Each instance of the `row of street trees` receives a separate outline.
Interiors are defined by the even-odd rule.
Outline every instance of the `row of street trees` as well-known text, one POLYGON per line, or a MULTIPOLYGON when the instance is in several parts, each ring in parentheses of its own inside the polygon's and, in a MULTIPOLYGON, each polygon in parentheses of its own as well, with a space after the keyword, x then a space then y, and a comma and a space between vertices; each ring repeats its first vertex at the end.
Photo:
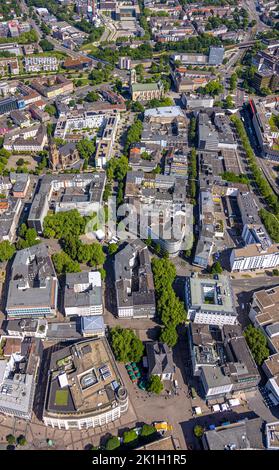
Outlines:
POLYGON ((186 322, 187 317, 183 302, 182 303, 176 295, 172 286, 176 275, 176 270, 174 264, 169 259, 165 258, 160 259, 154 258, 152 260, 152 269, 154 277, 154 281, 157 303, 157 311, 164 326, 161 330, 160 339, 161 341, 166 343, 169 347, 174 347, 178 340, 177 327, 180 324, 186 322))

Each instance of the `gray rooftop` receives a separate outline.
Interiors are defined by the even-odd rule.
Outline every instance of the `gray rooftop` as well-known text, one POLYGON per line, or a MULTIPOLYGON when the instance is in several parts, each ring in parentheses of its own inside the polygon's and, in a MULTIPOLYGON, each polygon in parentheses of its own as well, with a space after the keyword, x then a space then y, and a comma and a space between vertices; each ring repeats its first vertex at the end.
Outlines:
POLYGON ((13 262, 11 276, 9 284, 8 294, 6 308, 7 311, 22 308, 47 307, 56 308, 56 299, 55 294, 57 283, 57 277, 47 248, 45 244, 41 243, 31 247, 17 252, 13 262))

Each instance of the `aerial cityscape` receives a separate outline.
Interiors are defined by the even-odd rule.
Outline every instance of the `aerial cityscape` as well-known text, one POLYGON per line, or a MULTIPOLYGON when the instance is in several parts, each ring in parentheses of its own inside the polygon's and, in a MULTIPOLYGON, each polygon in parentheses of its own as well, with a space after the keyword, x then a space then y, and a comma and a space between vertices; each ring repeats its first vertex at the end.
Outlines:
POLYGON ((112 451, 164 451, 279 450, 279 0, 2 0, 0 8, 0 450, 112 451))

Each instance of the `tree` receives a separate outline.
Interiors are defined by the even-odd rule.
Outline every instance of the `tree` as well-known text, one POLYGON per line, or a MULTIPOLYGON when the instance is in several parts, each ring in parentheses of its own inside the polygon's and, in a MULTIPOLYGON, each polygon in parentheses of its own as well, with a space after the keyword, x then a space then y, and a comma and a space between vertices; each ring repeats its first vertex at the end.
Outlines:
POLYGON ((77 143, 76 147, 79 153, 80 158, 84 159, 88 161, 90 160, 90 159, 93 155, 96 149, 95 144, 93 141, 88 139, 89 138, 84 138, 77 143))
POLYGON ((81 272, 80 267, 78 262, 72 260, 65 252, 61 251, 62 252, 55 253, 52 257, 53 262, 57 273, 59 274, 64 273, 68 273, 81 272))
POLYGON ((5 240, 1 242, 0 243, 0 262, 7 261, 12 258, 16 250, 15 251, 15 246, 8 241, 9 240, 5 240))
POLYGON ((112 255, 116 253, 118 249, 118 245, 115 243, 110 243, 108 247, 108 251, 109 255, 112 255))
POLYGON ((105 186, 105 187, 103 195, 103 201, 106 202, 107 202, 110 197, 112 194, 112 187, 110 183, 107 183, 105 186))
POLYGON ((19 158, 21 159, 18 159, 16 163, 18 167, 19 166, 23 166, 25 162, 23 158, 19 158))
POLYGON ((147 437, 156 433, 157 431, 155 427, 147 424, 144 424, 142 427, 140 435, 142 437, 147 437))
POLYGON ((263 96, 267 96, 271 94, 272 94, 272 90, 268 87, 262 87, 260 90, 260 91, 263 96))
POLYGON ((267 346, 267 341, 266 337, 262 332, 251 325, 249 325, 244 331, 244 336, 254 358, 256 363, 260 366, 269 356, 269 350, 267 346))
POLYGON ((232 96, 228 95, 226 98, 224 103, 225 107, 225 108, 230 109, 234 107, 234 102, 232 98, 232 96))
POLYGON ((109 180, 115 179, 116 180, 120 182, 122 182, 124 179, 128 171, 129 167, 129 162, 127 157, 123 155, 122 156, 118 158, 114 158, 110 159, 107 165, 107 176, 109 180))
POLYGON ((125 146, 125 151, 127 152, 132 144, 138 142, 140 139, 143 128, 143 126, 142 121, 138 120, 136 120, 130 127, 127 133, 126 141, 125 146))
POLYGON ((99 100, 99 94, 94 91, 90 91, 86 96, 85 100, 89 102, 94 102, 99 100))
POLYGON ((44 52, 51 51, 55 48, 54 47, 53 44, 46 39, 42 39, 39 43, 40 47, 42 48, 44 52))
POLYGON ((51 116, 55 116, 56 114, 56 107, 53 105, 49 104, 45 106, 44 111, 48 113, 51 116))
POLYGON ((214 274, 221 274, 223 270, 221 265, 219 261, 218 261, 214 263, 211 268, 211 273, 214 274))
POLYGON ((21 224, 24 226, 22 227, 21 225, 20 232, 22 238, 19 238, 18 242, 17 243, 17 249, 19 250, 27 248, 35 245, 41 242, 37 239, 38 235, 35 229, 33 228, 27 228, 25 224, 21 224))
POLYGON ((20 435, 17 439, 17 441, 18 445, 23 446, 27 444, 27 441, 24 435, 20 435))
POLYGON ((125 431, 123 434, 123 440, 124 444, 128 444, 135 441, 138 437, 136 431, 132 429, 133 430, 125 431))
POLYGON ((149 380, 149 382, 147 386, 147 391, 151 392, 158 395, 163 391, 164 387, 164 386, 159 376, 155 375, 152 375, 149 380))
POLYGON ((7 441, 9 445, 11 445, 15 444, 16 440, 15 436, 11 434, 10 434, 6 436, 6 441, 7 441))
POLYGON ((111 346, 117 361, 126 363, 133 361, 138 363, 143 355, 144 349, 143 343, 141 341, 131 329, 126 329, 118 326, 110 329, 111 341, 111 346))
POLYGON ((131 109, 134 113, 135 112, 141 113, 144 112, 144 107, 140 102, 136 101, 134 103, 133 101, 131 105, 131 109))
POLYGON ((198 92, 203 95, 207 95, 208 94, 212 96, 215 96, 223 92, 223 86, 219 80, 213 80, 209 82, 206 86, 198 88, 198 92))
POLYGON ((167 285, 171 286, 174 281, 176 274, 176 270, 174 264, 169 260, 164 258, 160 259, 152 258, 152 269, 154 277, 155 288, 157 293, 160 293, 167 285))
POLYGON ((165 326, 174 328, 180 324, 186 321, 186 313, 183 302, 179 300, 174 291, 172 287, 167 285, 165 289, 161 292, 160 296, 157 301, 157 311, 162 321, 165 326))
POLYGON ((75 209, 63 212, 59 212, 51 215, 47 215, 44 220, 44 236, 47 238, 51 238, 64 239, 70 236, 75 238, 84 233, 86 223, 86 219, 80 215, 80 213, 75 209))
POLYGON ((175 327, 171 325, 171 326, 166 327, 161 330, 160 339, 161 342, 165 343, 170 347, 174 347, 176 344, 178 339, 178 335, 175 327))
POLYGON ((199 439, 203 436, 204 432, 204 430, 202 426, 198 425, 197 424, 194 428, 194 433, 195 437, 197 437, 199 439))
POLYGON ((116 449, 120 447, 120 441, 118 437, 112 436, 106 441, 105 449, 107 450, 111 450, 111 451, 116 449))
POLYGON ((238 78, 236 73, 233 73, 230 78, 230 91, 235 91, 237 84, 237 80, 238 78))

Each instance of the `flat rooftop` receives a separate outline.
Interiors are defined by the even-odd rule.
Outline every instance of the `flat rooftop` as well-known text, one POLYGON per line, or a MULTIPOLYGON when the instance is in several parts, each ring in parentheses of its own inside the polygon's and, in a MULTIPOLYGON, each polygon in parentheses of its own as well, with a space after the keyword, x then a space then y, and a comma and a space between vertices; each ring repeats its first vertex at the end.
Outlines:
POLYGON ((222 312, 223 311, 232 315, 237 315, 234 306, 232 289, 229 277, 224 275, 219 275, 215 278, 203 278, 195 276, 186 278, 188 279, 189 306, 190 308, 202 311, 222 312))
POLYGON ((122 384, 120 376, 108 344, 105 338, 81 341, 53 353, 51 357, 49 381, 44 414, 48 416, 56 417, 60 415, 64 418, 73 417, 78 414, 79 418, 83 415, 85 416, 98 414, 114 407, 117 401, 117 391, 122 384))

